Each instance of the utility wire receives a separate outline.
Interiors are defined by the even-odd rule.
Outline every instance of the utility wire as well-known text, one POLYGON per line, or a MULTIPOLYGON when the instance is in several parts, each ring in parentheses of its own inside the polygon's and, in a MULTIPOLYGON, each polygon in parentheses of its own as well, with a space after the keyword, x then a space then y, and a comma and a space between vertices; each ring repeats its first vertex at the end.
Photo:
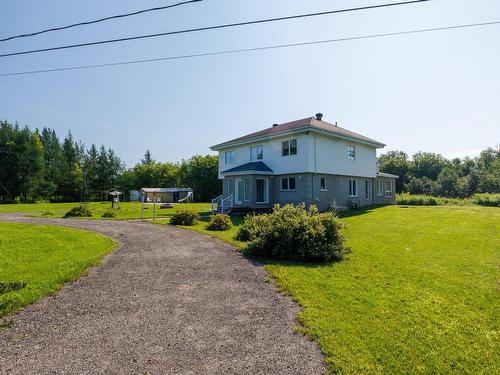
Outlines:
POLYGON ((394 3, 390 3, 367 6, 312 13, 281 17, 242 22, 218 25, 203 27, 181 30, 159 33, 113 39, 89 42, 62 46, 31 50, 0 54, 0 58, 12 56, 67 49, 81 47, 105 44, 143 39, 164 36, 173 35, 218 29, 219 29, 265 23, 310 17, 327 15, 348 12, 405 5, 426 2, 431 0, 413 0, 394 3))
POLYGON ((65 67, 50 69, 38 70, 4 73, 0 74, 0 77, 23 75, 46 73, 75 70, 126 65, 154 62, 185 59, 210 56, 222 55, 267 50, 313 45, 317 45, 356 40, 370 39, 393 36, 413 34, 459 29, 487 26, 500 24, 500 21, 492 21, 490 22, 476 23, 423 29, 411 30, 387 33, 366 35, 333 39, 310 41, 306 42, 283 44, 250 48, 201 53, 172 56, 157 58, 125 61, 101 64, 65 67))
POLYGON ((192 3, 201 1, 203 0, 188 0, 190 1, 185 1, 174 4, 145 9, 128 13, 111 16, 106 17, 90 21, 81 22, 65 26, 57 27, 52 28, 30 33, 23 34, 7 37, 0 39, 0 42, 3 42, 19 38, 31 37, 42 34, 82 26, 93 24, 110 20, 115 19, 138 15, 143 13, 163 10, 189 4, 192 3))

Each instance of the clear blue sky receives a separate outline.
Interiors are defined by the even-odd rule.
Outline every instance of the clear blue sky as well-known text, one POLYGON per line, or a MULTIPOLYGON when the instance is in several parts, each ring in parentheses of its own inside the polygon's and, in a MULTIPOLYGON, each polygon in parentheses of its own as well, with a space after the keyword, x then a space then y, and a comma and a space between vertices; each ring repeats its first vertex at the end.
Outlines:
MULTIPOLYGON (((63 136, 70 128, 75 138, 87 144, 104 144, 114 149, 132 167, 149 148, 156 160, 174 161, 209 152, 209 146, 271 125, 323 112, 326 120, 387 143, 386 150, 401 149, 411 154, 420 150, 438 152, 448 156, 463 156, 500 143, 500 24, 487 27, 345 42, 322 45, 118 67, 0 78, 0 118, 32 127, 50 126, 63 136)), ((469 23, 500 20, 500 0, 435 0, 422 4, 214 31, 0 59, 0 73, 15 71, 99 63, 315 40, 469 23)), ((206 0, 183 7, 0 44, 0 53, 64 44, 300 13, 381 3, 385 1, 267 0, 206 0)), ((3 0, 0 5, 1 37, 144 8, 172 3, 178 0, 148 1, 115 0, 111 1, 3 0)))

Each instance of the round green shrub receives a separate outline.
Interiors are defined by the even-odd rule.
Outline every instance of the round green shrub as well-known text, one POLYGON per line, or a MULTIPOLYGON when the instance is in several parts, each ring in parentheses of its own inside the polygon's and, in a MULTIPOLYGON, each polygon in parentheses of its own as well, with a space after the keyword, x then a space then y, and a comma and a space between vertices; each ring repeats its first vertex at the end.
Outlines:
POLYGON ((92 216, 92 212, 87 206, 83 205, 78 205, 69 210, 64 216, 65 218, 72 217, 90 217, 92 216))
POLYGON ((191 211, 186 209, 182 209, 176 212, 171 216, 170 223, 174 225, 189 226, 191 226, 195 224, 200 218, 200 217, 197 212, 191 211))
POLYGON ((344 233, 345 225, 333 212, 319 213, 316 207, 312 205, 308 211, 303 204, 296 206, 290 204, 283 206, 275 205, 272 213, 258 216, 247 216, 236 237, 241 240, 248 240, 248 249, 257 255, 270 258, 285 259, 317 262, 339 260, 350 250, 345 244, 345 237, 344 233))
POLYGON ((108 210, 102 214, 101 217, 104 218, 116 218, 117 216, 116 212, 113 210, 108 210))
POLYGON ((223 231, 227 230, 232 227, 232 223, 230 217, 225 214, 219 213, 212 216, 211 215, 210 221, 206 227, 207 230, 214 231, 223 231))

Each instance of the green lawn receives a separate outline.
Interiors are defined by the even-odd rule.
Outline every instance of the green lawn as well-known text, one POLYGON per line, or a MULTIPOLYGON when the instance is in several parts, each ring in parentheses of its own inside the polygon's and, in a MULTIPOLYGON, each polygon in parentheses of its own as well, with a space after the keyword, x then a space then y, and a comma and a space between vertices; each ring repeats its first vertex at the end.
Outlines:
MULTIPOLYGON (((266 268, 281 289, 292 296, 303 308, 299 318, 302 331, 318 342, 332 373, 358 374, 409 373, 413 374, 446 373, 499 373, 499 326, 500 300, 498 290, 500 258, 500 209, 473 206, 413 207, 386 206, 372 209, 351 211, 343 214, 343 220, 348 224, 347 235, 353 251, 343 262, 324 265, 277 262, 267 262, 266 268)), ((206 219, 190 229, 223 239, 243 249, 244 243, 234 240, 237 226, 226 232, 210 232, 205 229, 206 219)), ((233 218, 237 225, 241 218, 233 218)))
POLYGON ((303 308, 299 318, 306 334, 315 339, 324 353, 332 372, 352 374, 367 373, 481 373, 488 374, 499 373, 499 292, 500 209, 496 208, 468 207, 418 207, 404 208, 393 206, 356 212, 344 219, 348 225, 348 239, 353 251, 344 262, 328 265, 315 265, 271 263, 266 266, 279 285, 290 293, 303 308))
POLYGON ((90 266, 99 264, 104 255, 112 251, 117 246, 114 241, 104 236, 85 231, 60 227, 27 224, 7 223, 0 223, 0 317, 17 310, 39 299, 60 289, 64 283, 78 278, 90 266))
MULTIPOLYGON (((0 213, 13 213, 20 212, 35 216, 56 217, 62 217, 65 213, 79 203, 37 203, 35 204, 0 204, 0 213)), ((190 203, 188 204, 178 204, 173 208, 165 209, 161 209, 156 204, 156 217, 161 218, 167 218, 175 211, 176 207, 185 208, 203 213, 205 215, 209 213, 211 205, 208 203, 190 203)), ((137 202, 123 202, 120 209, 115 209, 117 217, 115 219, 123 220, 128 219, 141 219, 141 204, 137 202)), ((93 213, 92 219, 101 219, 102 214, 111 209, 111 202, 92 202, 87 204, 93 213)), ((152 218, 154 209, 152 204, 147 204, 143 214, 145 218, 152 218)))

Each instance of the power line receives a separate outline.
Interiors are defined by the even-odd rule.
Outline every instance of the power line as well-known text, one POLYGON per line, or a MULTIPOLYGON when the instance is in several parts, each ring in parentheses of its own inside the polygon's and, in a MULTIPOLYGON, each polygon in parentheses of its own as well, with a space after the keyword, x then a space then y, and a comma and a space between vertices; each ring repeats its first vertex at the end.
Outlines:
POLYGON ((156 37, 173 35, 196 32, 219 29, 243 26, 280 21, 303 18, 327 15, 348 12, 390 7, 404 5, 426 2, 431 0, 411 0, 413 1, 408 1, 367 6, 352 8, 319 12, 289 16, 257 20, 226 24, 203 27, 181 30, 159 33, 128 37, 90 42, 39 49, 0 54, 0 58, 12 56, 23 55, 51 51, 82 47, 113 43, 143 39, 156 37))
POLYGON ((72 24, 65 26, 51 28, 35 32, 17 35, 4 38, 0 39, 0 42, 3 42, 19 38, 31 37, 42 34, 82 26, 93 24, 110 20, 115 19, 138 15, 143 13, 163 10, 180 6, 196 2, 203 1, 201 0, 188 0, 190 1, 185 1, 174 4, 163 6, 145 9, 128 13, 121 14, 102 18, 90 21, 81 22, 72 24))
POLYGON ((491 21, 491 22, 457 25, 442 27, 402 31, 387 33, 366 35, 351 37, 303 42, 266 46, 241 49, 237 49, 203 53, 191 54, 172 56, 157 58, 125 61, 101 64, 66 67, 50 69, 6 73, 0 74, 0 77, 23 75, 46 73, 75 70, 126 65, 184 59, 221 55, 267 50, 313 45, 317 45, 356 40, 370 39, 393 36, 432 32, 485 26, 500 24, 500 21, 491 21))

